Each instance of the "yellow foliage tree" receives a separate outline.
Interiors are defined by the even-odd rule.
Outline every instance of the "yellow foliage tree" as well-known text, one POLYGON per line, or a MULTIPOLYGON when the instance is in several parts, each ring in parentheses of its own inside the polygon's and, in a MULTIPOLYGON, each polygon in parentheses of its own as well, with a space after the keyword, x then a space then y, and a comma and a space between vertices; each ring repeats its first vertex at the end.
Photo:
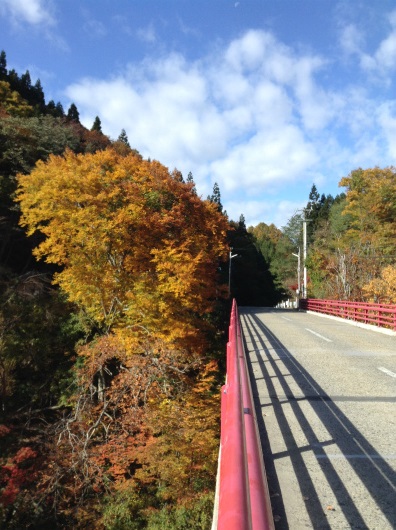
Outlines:
POLYGON ((33 113, 33 108, 22 97, 17 91, 12 90, 10 84, 5 81, 0 81, 0 116, 3 109, 3 113, 12 115, 17 116, 31 116, 33 113))
POLYGON ((352 220, 351 227, 348 231, 349 240, 359 240, 359 242, 380 250, 382 254, 393 254, 396 247, 396 175, 394 166, 382 169, 376 167, 369 169, 352 171, 350 175, 341 179, 339 185, 347 187, 345 214, 349 214, 352 220))
POLYGON ((214 301, 219 294, 216 279, 218 260, 225 256, 227 221, 214 204, 202 200, 191 191, 191 184, 185 184, 171 175, 166 167, 155 161, 146 161, 134 153, 122 154, 111 148, 93 154, 77 155, 68 150, 63 157, 51 156, 47 162, 39 162, 30 175, 18 177, 19 187, 17 196, 22 212, 21 223, 30 235, 40 231, 45 237, 35 250, 35 255, 63 268, 54 278, 71 301, 79 305, 106 332, 113 331, 122 337, 125 347, 136 346, 136 339, 143 334, 156 337, 179 347, 195 348, 202 343, 202 317, 212 310, 214 301))
POLYGON ((381 273, 381 277, 373 279, 370 283, 363 288, 370 301, 381 303, 396 304, 396 266, 389 265, 384 268, 381 273))

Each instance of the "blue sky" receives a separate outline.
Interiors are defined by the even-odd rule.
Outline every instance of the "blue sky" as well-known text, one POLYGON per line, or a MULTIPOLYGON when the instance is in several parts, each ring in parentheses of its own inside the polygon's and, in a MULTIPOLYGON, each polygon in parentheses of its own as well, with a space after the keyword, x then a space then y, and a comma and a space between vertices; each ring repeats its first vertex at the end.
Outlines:
POLYGON ((336 195, 340 179, 356 168, 396 166, 396 6, 393 0, 98 0, 0 0, 0 48, 6 52, 8 69, 14 68, 22 75, 28 68, 33 82, 40 78, 47 100, 61 101, 66 111, 73 101, 77 106, 82 123, 90 128, 96 115, 101 118, 103 132, 115 140, 124 128, 130 142, 143 156, 158 160, 171 169, 177 168, 186 176, 191 170, 199 193, 206 197, 218 181, 224 206, 231 218, 237 220, 242 212, 248 225, 264 222, 282 227, 296 211, 306 204, 313 182, 321 193, 336 195))

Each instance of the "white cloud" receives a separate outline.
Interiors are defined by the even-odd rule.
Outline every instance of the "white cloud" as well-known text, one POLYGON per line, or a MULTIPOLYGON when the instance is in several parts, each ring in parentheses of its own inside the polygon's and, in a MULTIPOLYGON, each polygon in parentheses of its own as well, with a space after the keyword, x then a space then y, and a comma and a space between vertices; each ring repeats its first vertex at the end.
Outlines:
POLYGON ((303 177, 305 171, 316 162, 313 146, 306 142, 298 127, 288 125, 276 130, 270 131, 262 130, 250 139, 229 150, 224 157, 213 162, 211 166, 211 174, 213 179, 221 184, 221 188, 229 192, 234 192, 239 189, 242 183, 246 188, 248 193, 256 193, 264 188, 274 190, 278 190, 287 183, 303 177))
MULTIPOLYGON (((377 103, 358 83, 339 89, 330 88, 320 77, 331 68, 331 63, 314 54, 298 53, 279 42, 272 34, 262 31, 249 31, 212 55, 190 63, 181 54, 162 55, 128 66, 122 74, 107 80, 83 79, 68 87, 65 94, 76 103, 83 123, 90 128, 96 115, 100 117, 103 130, 113 138, 117 138, 122 128, 126 130, 131 144, 145 156, 157 159, 172 169, 176 166, 185 175, 192 170, 199 192, 204 196, 211 192, 214 181, 218 181, 222 194, 222 202, 232 216, 243 212, 248 220, 257 220, 267 207, 269 193, 273 197, 278 223, 291 205, 280 202, 275 195, 294 185, 295 195, 291 202, 296 205, 314 182, 326 184, 331 178, 336 189, 340 178, 356 167, 384 163, 380 155, 395 156, 395 108, 384 105, 379 111, 377 103), (240 212, 233 211, 237 202, 240 212)), ((344 46, 355 53, 360 39, 349 29, 349 37, 345 36, 344 46)))
POLYGON ((392 102, 386 102, 380 105, 378 109, 378 120, 382 128, 383 133, 386 139, 386 144, 388 147, 388 152, 390 157, 396 161, 396 101, 392 102))
POLYGON ((306 206, 306 201, 275 200, 271 201, 265 199, 263 200, 252 200, 230 201, 227 204, 227 214, 231 220, 238 221, 241 214, 245 217, 246 227, 255 226, 261 222, 268 224, 272 223, 280 228, 286 225, 289 219, 298 211, 306 206))
POLYGON ((341 31, 340 42, 341 47, 346 54, 349 55, 356 54, 360 55, 364 40, 362 32, 353 24, 348 24, 347 26, 343 27, 341 31))
POLYGON ((373 74, 379 74, 383 78, 392 73, 396 68, 396 9, 388 15, 389 32, 378 44, 375 50, 371 53, 363 50, 365 42, 368 38, 364 36, 361 30, 353 24, 346 25, 342 30, 340 40, 341 47, 346 54, 351 55, 355 55, 359 58, 362 69, 373 74))
POLYGON ((141 28, 137 31, 137 35, 140 40, 144 42, 152 44, 156 42, 157 39, 155 29, 152 23, 150 25, 144 28, 141 28))
POLYGON ((35 26, 44 25, 53 25, 54 23, 50 2, 43 0, 2 0, 0 7, 3 14, 11 16, 12 21, 17 24, 24 22, 35 26))
POLYGON ((396 66, 396 28, 393 28, 393 31, 389 34, 387 38, 382 41, 378 49, 375 54, 375 57, 378 67, 387 70, 393 70, 396 66))

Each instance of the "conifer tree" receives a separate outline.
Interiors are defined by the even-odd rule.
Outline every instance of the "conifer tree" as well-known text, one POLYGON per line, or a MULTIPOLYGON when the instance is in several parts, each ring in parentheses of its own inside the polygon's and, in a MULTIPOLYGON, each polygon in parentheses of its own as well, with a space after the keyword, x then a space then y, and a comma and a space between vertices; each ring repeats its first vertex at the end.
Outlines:
POLYGON ((56 106, 57 116, 62 117, 64 117, 65 113, 64 114, 63 104, 62 106, 61 102, 57 102, 56 106))
POLYGON ((62 104, 59 101, 56 105, 54 101, 55 100, 50 100, 46 106, 46 113, 52 115, 52 116, 61 118, 64 116, 64 112, 62 104))
POLYGON ((187 176, 186 183, 191 184, 194 186, 191 188, 191 192, 196 195, 197 194, 195 184, 192 173, 190 171, 187 176))
POLYGON ((96 116, 93 124, 91 130, 92 131, 102 132, 101 123, 100 117, 96 116))
POLYGON ((31 93, 32 86, 31 82, 31 78, 29 70, 26 70, 25 74, 22 75, 20 79, 20 85, 19 90, 22 96, 29 101, 31 93))
POLYGON ((124 130, 126 129, 122 129, 120 134, 117 140, 120 142, 121 142, 127 146, 127 147, 131 148, 126 131, 124 130))
POLYGON ((216 204, 219 212, 222 212, 223 208, 221 201, 221 195, 219 186, 217 182, 215 182, 213 187, 213 191, 211 196, 208 196, 208 200, 211 202, 216 204))
POLYGON ((0 52, 0 80, 5 80, 7 77, 7 69, 6 54, 4 50, 0 52))
POLYGON ((40 111, 43 112, 45 108, 45 98, 43 89, 41 83, 40 79, 37 79, 36 83, 34 85, 31 90, 32 94, 31 99, 31 104, 36 105, 38 105, 40 111))
POLYGON ((79 113, 75 104, 73 103, 72 103, 69 108, 67 115, 67 120, 70 121, 74 121, 78 123, 80 123, 79 118, 79 113))

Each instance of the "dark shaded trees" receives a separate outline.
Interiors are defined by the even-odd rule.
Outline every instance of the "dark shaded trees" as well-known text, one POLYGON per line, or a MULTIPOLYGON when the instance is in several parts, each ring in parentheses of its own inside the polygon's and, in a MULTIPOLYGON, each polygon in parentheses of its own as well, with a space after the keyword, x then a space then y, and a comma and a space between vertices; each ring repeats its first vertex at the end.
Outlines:
POLYGON ((73 121, 77 123, 80 123, 79 114, 78 110, 75 104, 73 103, 72 102, 68 110, 66 117, 68 121, 73 121))
POLYGON ((222 212, 223 208, 221 201, 221 195, 219 186, 216 181, 213 186, 213 191, 211 195, 207 198, 209 201, 217 205, 219 212, 222 212))
POLYGON ((93 131, 102 132, 101 121, 99 117, 97 116, 96 116, 92 126, 91 131, 93 131))
POLYGON ((231 293, 231 297, 236 299, 239 305, 256 306, 273 306, 281 300, 283 293, 275 283, 274 278, 269 269, 269 266, 262 254, 257 248, 255 237, 246 230, 244 216, 241 217, 238 223, 231 221, 230 223, 232 228, 228 235, 228 240, 233 254, 237 254, 237 257, 233 258, 231 262, 231 275, 230 279, 231 293))

